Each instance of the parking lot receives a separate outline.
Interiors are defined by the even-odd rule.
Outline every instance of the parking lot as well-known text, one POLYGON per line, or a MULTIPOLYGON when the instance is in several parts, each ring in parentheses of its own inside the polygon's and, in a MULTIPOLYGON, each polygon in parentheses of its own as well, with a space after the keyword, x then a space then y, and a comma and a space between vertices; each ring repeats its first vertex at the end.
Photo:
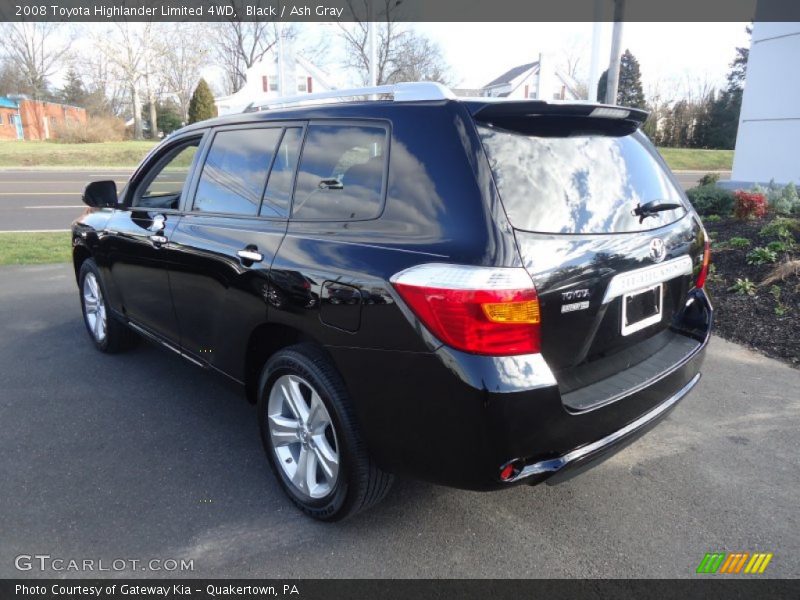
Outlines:
POLYGON ((263 457, 253 407, 221 379, 145 342, 131 353, 108 357, 95 351, 85 336, 73 274, 68 265, 0 268, 0 501, 0 577, 82 575, 66 572, 16 571, 14 561, 19 554, 43 554, 75 560, 192 559, 192 573, 127 571, 132 576, 274 577, 691 577, 706 551, 774 552, 767 576, 800 577, 800 530, 797 507, 800 491, 800 372, 717 338, 711 342, 700 386, 651 433, 601 466, 558 487, 518 487, 502 493, 478 494, 400 479, 384 504, 348 522, 322 525, 303 516, 284 498, 263 457))

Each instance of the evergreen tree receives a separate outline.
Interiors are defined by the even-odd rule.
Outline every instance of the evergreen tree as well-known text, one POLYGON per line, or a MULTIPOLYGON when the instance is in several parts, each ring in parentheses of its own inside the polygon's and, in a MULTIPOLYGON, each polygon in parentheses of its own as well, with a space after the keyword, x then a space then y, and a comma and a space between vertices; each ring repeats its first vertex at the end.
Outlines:
POLYGON ((59 101, 72 106, 84 107, 87 99, 88 95, 83 82, 80 76, 74 67, 70 67, 65 76, 65 83, 58 95, 59 101))
MULTIPOLYGON (((640 67, 638 61, 630 51, 626 49, 621 58, 618 90, 617 97, 617 105, 626 106, 637 108, 645 108, 646 104, 641 79, 640 67)), ((608 70, 605 70, 598 81, 598 97, 599 101, 604 102, 606 97, 608 76, 608 70)))
MULTIPOLYGON (((738 47, 736 51, 736 56, 730 65, 730 69, 727 79, 727 87, 719 96, 710 108, 709 115, 709 132, 707 142, 708 146, 714 148, 733 149, 735 145, 746 73, 746 69, 749 56, 749 48, 738 47)), ((752 29, 749 25, 746 32, 751 33, 752 29)))
POLYGON ((217 113, 213 95, 208 85, 205 80, 201 78, 193 94, 189 104, 188 115, 190 124, 214 117, 217 113))

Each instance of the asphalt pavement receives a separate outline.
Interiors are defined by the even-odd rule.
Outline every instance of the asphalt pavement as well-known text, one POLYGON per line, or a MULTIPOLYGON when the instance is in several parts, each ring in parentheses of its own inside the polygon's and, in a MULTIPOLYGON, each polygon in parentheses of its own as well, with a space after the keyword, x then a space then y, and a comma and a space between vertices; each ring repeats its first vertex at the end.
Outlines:
MULTIPOLYGON (((71 222, 86 210, 81 200, 81 194, 86 184, 91 181, 111 179, 116 181, 120 191, 133 171, 129 168, 123 169, 58 169, 0 169, 0 231, 31 230, 67 230, 71 222)), ((705 171, 680 171, 675 174, 684 188, 693 187, 705 171)), ((721 173, 723 179, 729 178, 730 172, 721 173)))
POLYGON ((343 524, 319 524, 300 514, 283 496, 262 455, 254 408, 221 378, 147 343, 123 355, 106 356, 93 349, 83 327, 74 277, 69 266, 0 267, 0 577, 75 576, 82 573, 14 569, 15 556, 45 554, 55 558, 98 561, 166 559, 193 560, 193 572, 124 571, 113 575, 224 577, 696 577, 695 570, 706 552, 773 552, 765 577, 800 577, 800 527, 797 508, 800 489, 800 371, 717 338, 712 340, 699 386, 656 429, 602 465, 559 486, 519 487, 496 493, 468 492, 402 479, 382 504, 343 524))

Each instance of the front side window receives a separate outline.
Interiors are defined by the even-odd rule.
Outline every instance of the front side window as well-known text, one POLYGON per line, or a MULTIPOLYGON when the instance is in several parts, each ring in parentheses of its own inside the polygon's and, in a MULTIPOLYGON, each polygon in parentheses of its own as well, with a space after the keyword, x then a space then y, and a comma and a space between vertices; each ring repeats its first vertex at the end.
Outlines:
POLYGON ((687 213, 680 194, 663 168, 645 146, 645 140, 634 134, 622 136, 604 135, 575 135, 571 137, 552 137, 525 135, 485 126, 478 127, 500 195, 511 224, 516 228, 533 232, 583 234, 632 232, 652 229, 672 223, 687 213), (638 205, 647 203, 678 204, 679 208, 656 213, 640 221, 631 211, 638 205))
POLYGON ((282 133, 282 128, 257 128, 220 131, 215 135, 203 167, 194 202, 193 211, 255 216, 258 212, 265 183, 274 152, 282 133))
POLYGON ((133 200, 133 206, 137 207, 167 209, 178 209, 182 191, 200 142, 200 137, 174 148, 158 160, 150 173, 146 175, 133 200))
POLYGON ((309 127, 298 171, 292 213, 293 218, 331 221, 369 219, 377 217, 382 209, 388 132, 384 127, 373 125, 336 125, 312 123, 309 127))

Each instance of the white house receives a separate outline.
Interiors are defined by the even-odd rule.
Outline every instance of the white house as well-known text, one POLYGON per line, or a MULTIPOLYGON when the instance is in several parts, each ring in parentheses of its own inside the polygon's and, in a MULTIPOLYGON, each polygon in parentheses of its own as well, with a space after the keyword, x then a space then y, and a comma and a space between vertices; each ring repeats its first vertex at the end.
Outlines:
POLYGON ((513 99, 572 100, 580 99, 577 83, 568 75, 556 68, 552 60, 540 55, 538 61, 520 65, 510 69, 483 87, 481 95, 491 97, 503 97, 513 99))
POLYGON ((747 68, 746 82, 743 96, 730 185, 734 187, 755 183, 766 183, 773 179, 779 184, 793 183, 800 184, 800 160, 797 148, 800 132, 800 78, 791 74, 800 62, 800 22, 755 22, 753 29, 747 68))
POLYGON ((222 115, 241 112, 251 103, 273 99, 283 96, 294 96, 309 93, 334 90, 341 87, 333 82, 331 76, 301 56, 294 53, 289 49, 284 49, 283 65, 279 64, 277 53, 270 52, 246 71, 246 84, 234 94, 215 98, 218 114, 222 115), (281 70, 283 77, 281 81, 281 70))

